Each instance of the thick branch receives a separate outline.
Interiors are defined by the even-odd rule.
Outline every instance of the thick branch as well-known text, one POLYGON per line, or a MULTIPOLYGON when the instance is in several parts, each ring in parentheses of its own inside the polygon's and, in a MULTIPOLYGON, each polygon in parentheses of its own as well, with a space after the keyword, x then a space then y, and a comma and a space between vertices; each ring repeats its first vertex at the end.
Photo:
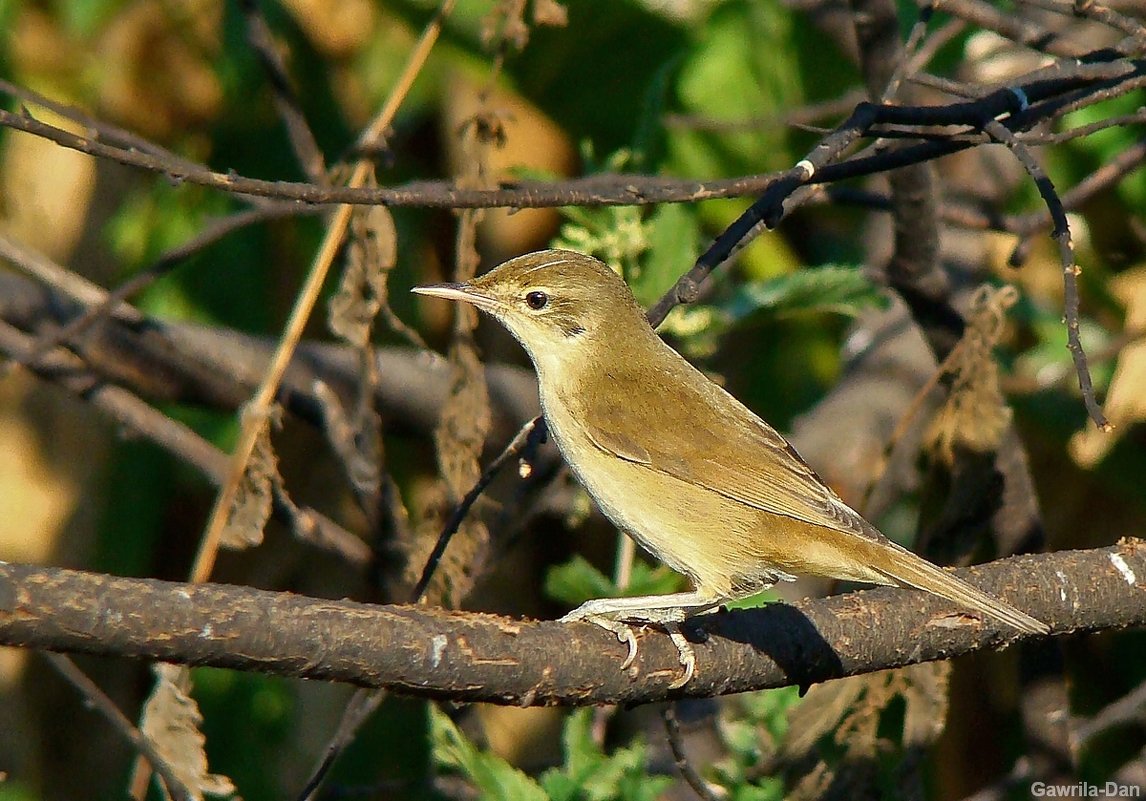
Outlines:
MULTIPOLYGON (((882 589, 702 618, 707 640, 697 645, 697 676, 677 694, 666 689, 679 672, 676 649, 663 633, 643 632, 638 658, 629 673, 618 670, 626 650, 611 635, 589 624, 521 621, 490 615, 405 606, 375 606, 220 585, 190 585, 0 563, 0 644, 207 665, 388 688, 416 695, 520 705, 654 702, 676 695, 706 696, 820 681, 1009 645, 1017 636, 966 614, 941 599, 913 591, 882 589)), ((1146 550, 1134 540, 1109 548, 1013 558, 959 572, 979 585, 1048 622, 1058 634, 1146 625, 1146 550)))

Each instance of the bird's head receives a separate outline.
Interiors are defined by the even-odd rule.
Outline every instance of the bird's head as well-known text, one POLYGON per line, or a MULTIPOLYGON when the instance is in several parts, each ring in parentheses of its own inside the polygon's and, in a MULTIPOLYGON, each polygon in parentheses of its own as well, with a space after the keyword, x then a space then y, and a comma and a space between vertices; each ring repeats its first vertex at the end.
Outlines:
POLYGON ((468 302, 498 319, 524 347, 540 371, 555 360, 563 361, 602 343, 651 333, 642 311, 625 282, 610 268, 595 258, 566 250, 546 250, 525 255, 508 261, 470 282, 439 284, 415 287, 413 291, 420 294, 468 302))

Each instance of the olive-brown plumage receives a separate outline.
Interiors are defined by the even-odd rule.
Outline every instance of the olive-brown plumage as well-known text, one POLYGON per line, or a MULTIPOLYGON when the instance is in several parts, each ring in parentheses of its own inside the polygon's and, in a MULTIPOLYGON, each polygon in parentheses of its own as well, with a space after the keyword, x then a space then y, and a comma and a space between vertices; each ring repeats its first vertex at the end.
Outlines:
MULTIPOLYGON (((598 260, 570 251, 548 250, 513 259, 469 283, 418 287, 415 292, 469 302, 497 318, 523 345, 537 370, 543 414, 564 458, 605 514, 655 556, 691 579, 694 591, 663 596, 589 601, 566 618, 593 620, 632 642, 618 622, 673 623, 803 573, 848 580, 913 587, 939 595, 1029 633, 1047 633, 1046 625, 891 542, 829 489, 779 433, 668 347, 652 329, 622 278, 598 260)), ((677 636, 690 676, 691 649, 677 636)))

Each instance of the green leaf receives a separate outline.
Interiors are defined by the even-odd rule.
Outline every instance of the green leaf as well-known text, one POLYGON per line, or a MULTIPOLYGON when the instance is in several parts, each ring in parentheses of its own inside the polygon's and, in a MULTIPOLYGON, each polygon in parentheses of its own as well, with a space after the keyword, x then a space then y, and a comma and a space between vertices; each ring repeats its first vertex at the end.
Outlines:
POLYGON ((700 242, 700 224, 695 208, 681 204, 662 204, 646 219, 648 250, 641 262, 641 267, 631 279, 631 288, 641 305, 649 306, 670 288, 677 278, 691 267, 698 253, 700 242))
POLYGON ((539 784, 498 756, 478 750, 442 711, 433 706, 430 723, 434 757, 438 765, 459 771, 472 782, 484 798, 506 801, 546 801, 547 796, 539 784))
MULTIPOLYGON (((714 121, 733 122, 772 117, 803 102, 802 78, 796 69, 792 39, 793 13, 779 3, 737 0, 719 4, 697 30, 697 39, 678 71, 677 94, 683 112, 714 121)), ((785 125, 740 125, 721 130, 682 129, 670 133, 669 146, 674 168, 684 175, 724 175, 777 169, 791 161, 785 125)))
POLYGON ((654 801, 673 781, 667 777, 650 777, 647 770, 644 744, 640 740, 626 748, 619 748, 610 754, 605 754, 597 745, 592 736, 593 710, 587 708, 574 711, 566 721, 562 739, 566 754, 566 765, 552 769, 541 776, 541 785, 553 801, 654 801))
POLYGON ((547 595, 553 599, 576 605, 593 597, 607 597, 615 591, 612 581, 580 555, 575 555, 568 563, 551 567, 546 576, 544 588, 547 595))
POLYGON ((546 575, 545 592, 550 598, 576 605, 593 598, 631 596, 656 595, 680 591, 684 579, 664 566, 652 567, 642 561, 635 561, 628 586, 620 590, 612 580, 581 556, 576 554, 565 564, 552 567, 546 575))
POLYGON ((883 308, 887 303, 886 296, 865 276, 860 268, 837 265, 825 265, 807 268, 766 281, 743 284, 721 307, 730 317, 730 322, 743 322, 763 312, 773 316, 804 312, 827 312, 856 317, 863 309, 872 307, 883 308))

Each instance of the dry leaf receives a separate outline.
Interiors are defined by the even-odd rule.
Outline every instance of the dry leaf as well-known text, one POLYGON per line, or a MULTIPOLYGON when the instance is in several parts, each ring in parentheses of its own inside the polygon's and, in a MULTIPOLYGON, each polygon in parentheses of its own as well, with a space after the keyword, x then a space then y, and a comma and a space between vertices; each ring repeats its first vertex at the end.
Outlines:
POLYGON ((939 460, 949 466, 954 465, 956 450, 960 448, 976 453, 988 453, 995 450, 1011 422, 1011 413, 1000 388, 998 366, 992 353, 1003 333, 1007 311, 1018 300, 1018 291, 1008 285, 998 289, 986 285, 979 288, 972 299, 971 312, 964 335, 943 366, 953 377, 950 393, 932 421, 927 436, 929 448, 939 460))
POLYGON ((252 453, 230 509, 226 523, 220 538, 220 547, 239 550, 257 546, 262 543, 264 530, 272 510, 274 485, 281 483, 276 457, 270 439, 270 423, 277 420, 280 410, 275 406, 260 429, 252 453))
POLYGON ((533 0, 532 18, 534 25, 542 26, 565 27, 568 21, 568 10, 564 5, 556 0, 533 0))
POLYGON ((141 730, 168 764, 182 785, 186 787, 196 799, 202 799, 204 795, 219 796, 232 796, 235 792, 234 784, 225 776, 209 773, 205 747, 205 738, 199 729, 203 719, 196 703, 176 684, 184 669, 170 664, 155 664, 153 669, 157 675, 158 681, 142 712, 141 730))
POLYGON ((334 333, 356 347, 365 347, 370 341, 375 319, 387 300, 387 276, 396 261, 396 231, 390 211, 382 205, 358 208, 353 214, 350 227, 351 237, 347 247, 346 264, 337 290, 329 304, 329 326, 334 333))
POLYGON ((906 747, 923 747, 934 743, 945 728, 949 704, 949 684, 951 672, 951 662, 941 661, 913 665, 900 670, 904 683, 900 690, 906 704, 904 722, 903 742, 906 747))
MULTIPOLYGON (((879 760, 885 753, 898 751, 909 757, 936 740, 945 726, 948 703, 948 680, 951 666, 947 663, 926 663, 902 669, 884 671, 835 681, 812 687, 802 703, 790 710, 788 733, 777 754, 781 763, 794 769, 795 779, 787 795, 788 799, 823 799, 828 792, 831 798, 868 797, 873 789, 879 760), (884 711, 898 698, 902 698, 905 704, 902 739, 895 744, 879 734, 884 711), (820 750, 826 739, 833 743, 829 748, 820 750)), ((918 761, 908 758, 900 761, 897 778, 905 794, 918 787, 918 761)))
POLYGON ((357 414, 352 422, 338 396, 328 385, 321 381, 314 381, 313 391, 320 404, 327 438, 342 464, 356 492, 363 498, 376 499, 380 490, 382 462, 380 420, 372 408, 365 414, 357 414))

